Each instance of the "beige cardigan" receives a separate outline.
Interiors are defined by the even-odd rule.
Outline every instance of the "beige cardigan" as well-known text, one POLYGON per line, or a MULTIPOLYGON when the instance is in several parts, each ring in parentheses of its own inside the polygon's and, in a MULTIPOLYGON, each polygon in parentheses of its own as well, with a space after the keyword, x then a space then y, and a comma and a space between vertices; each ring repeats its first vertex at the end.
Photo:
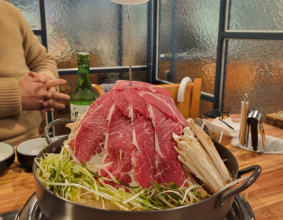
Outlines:
POLYGON ((2 0, 0 0, 0 142, 5 142, 14 145, 16 145, 24 141, 38 136, 38 132, 39 126, 42 120, 39 111, 22 111, 22 106, 19 85, 19 80, 26 76, 31 71, 38 72, 36 73, 45 72, 50 78, 58 78, 58 76, 56 64, 52 56, 46 53, 46 49, 41 44, 33 33, 29 25, 19 10, 9 3, 2 0))

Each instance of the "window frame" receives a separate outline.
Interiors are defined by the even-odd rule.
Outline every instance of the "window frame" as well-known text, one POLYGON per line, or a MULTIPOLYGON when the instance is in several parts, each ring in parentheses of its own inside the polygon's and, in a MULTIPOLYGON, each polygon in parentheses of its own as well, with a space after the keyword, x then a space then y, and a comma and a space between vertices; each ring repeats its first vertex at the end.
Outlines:
MULTIPOLYGON (((159 35, 160 15, 160 0, 151 0, 153 11, 152 26, 154 27, 153 32, 153 40, 152 44, 154 48, 152 56, 153 57, 151 61, 153 64, 150 69, 148 68, 151 73, 152 76, 150 81, 148 81, 149 83, 158 84, 171 84, 171 82, 159 79, 158 80, 159 66, 158 58, 159 54, 159 35)), ((201 99, 210 102, 214 103, 214 95, 203 91, 201 93, 201 99)), ((175 4, 177 0, 172 0, 172 6, 173 10, 174 10, 176 6, 175 4)), ((175 16, 172 17, 172 22, 174 22, 174 20, 175 16)), ((174 67, 171 70, 173 69, 174 72, 174 67)))
POLYGON ((217 52, 216 69, 215 84, 214 95, 213 108, 223 110, 223 105, 225 85, 226 73, 225 66, 227 55, 227 48, 226 46, 227 40, 233 39, 237 39, 242 40, 240 39, 251 40, 283 40, 283 31, 266 31, 234 30, 228 30, 229 17, 230 13, 230 0, 221 0, 220 5, 219 27, 218 40, 217 52))
MULTIPOLYGON (((152 1, 147 3, 147 26, 147 34, 148 32, 147 41, 147 47, 148 45, 147 52, 147 65, 138 65, 132 66, 132 71, 135 72, 141 72, 139 71, 147 72, 147 81, 150 81, 151 75, 148 70, 152 65, 151 61, 152 47, 152 41, 150 37, 153 31, 152 26, 152 16, 153 12, 152 7, 152 1)), ((110 67, 94 67, 90 68, 90 74, 113 73, 120 73, 118 78, 122 78, 123 72, 129 72, 129 66, 122 66, 122 62, 123 52, 121 47, 118 52, 120 58, 118 62, 120 66, 110 67)), ((43 44, 48 52, 47 28, 46 21, 45 0, 38 0, 40 16, 41 26, 41 30, 33 30, 35 35, 41 36, 42 42, 42 46, 43 44)), ((118 18, 117 20, 119 33, 118 40, 119 44, 122 44, 123 39, 122 32, 123 19, 122 18, 122 5, 118 5, 118 18)), ((58 69, 59 76, 73 75, 77 75, 77 68, 70 68, 66 69, 58 69)), ((53 121, 54 117, 52 112, 46 112, 46 122, 47 124, 53 121)), ((56 136, 55 135, 55 130, 53 126, 49 131, 52 137, 56 136)))
MULTIPOLYGON (((226 42, 230 39, 245 39, 268 40, 283 40, 283 32, 257 31, 239 31, 227 30, 229 20, 230 8, 230 0, 220 0, 219 23, 217 49, 215 83, 214 94, 207 93, 202 91, 201 94, 201 99, 213 103, 213 108, 223 110, 223 105, 226 73, 225 69, 226 55, 226 42)), ((158 79, 159 65, 158 57, 159 51, 159 36, 160 14, 160 0, 152 0, 147 3, 147 65, 137 65, 132 67, 133 72, 143 71, 147 71, 147 82, 154 84, 170 84, 170 82, 158 79)), ((41 36, 42 43, 48 50, 47 33, 45 7, 45 0, 39 0, 39 4, 41 24, 41 30, 33 30, 34 34, 41 36)), ((122 48, 119 52, 121 59, 117 62, 121 66, 109 67, 98 67, 90 68, 90 74, 107 73, 121 73, 120 78, 121 78, 123 72, 128 72, 129 66, 122 66, 122 48)), ((59 75, 77 75, 77 68, 71 68, 69 69, 58 69, 59 75)), ((122 16, 122 5, 119 5, 118 16, 118 29, 122 30, 123 21, 122 16)), ((53 119, 53 113, 47 113, 47 121, 49 124, 53 119)), ((121 43, 123 38, 121 30, 117 40, 121 43)), ((173 9, 177 0, 172 0, 173 9)))

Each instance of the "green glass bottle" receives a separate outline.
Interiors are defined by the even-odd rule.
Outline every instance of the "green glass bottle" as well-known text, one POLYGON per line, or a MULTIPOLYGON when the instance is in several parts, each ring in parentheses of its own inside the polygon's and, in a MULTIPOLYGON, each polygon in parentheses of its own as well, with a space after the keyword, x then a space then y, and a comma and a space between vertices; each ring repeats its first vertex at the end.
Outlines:
POLYGON ((78 53, 77 55, 78 69, 78 86, 75 91, 71 94, 70 105, 71 116, 71 120, 76 121, 77 118, 79 114, 82 115, 86 112, 88 108, 98 97, 98 95, 94 90, 91 85, 91 80, 89 68, 90 62, 90 54, 88 53, 78 53))

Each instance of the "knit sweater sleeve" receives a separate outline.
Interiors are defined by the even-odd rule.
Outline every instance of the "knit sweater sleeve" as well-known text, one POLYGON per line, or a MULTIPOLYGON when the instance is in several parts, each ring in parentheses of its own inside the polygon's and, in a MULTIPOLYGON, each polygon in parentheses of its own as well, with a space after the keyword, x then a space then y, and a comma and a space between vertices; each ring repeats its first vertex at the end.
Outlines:
POLYGON ((1 78, 0 83, 0 95, 1 93, 0 102, 0 118, 6 118, 11 117, 20 116, 22 112, 22 106, 20 93, 19 86, 19 81, 15 79, 5 79, 1 78))
POLYGON ((21 15, 22 19, 20 19, 22 29, 23 39, 23 46, 25 54, 26 62, 26 63, 30 70, 31 71, 38 73, 42 73, 43 72, 51 78, 54 79, 58 78, 57 66, 53 56, 52 56, 46 52, 46 48, 42 45, 34 34, 32 30, 27 22, 21 13, 20 12, 20 17, 21 15))

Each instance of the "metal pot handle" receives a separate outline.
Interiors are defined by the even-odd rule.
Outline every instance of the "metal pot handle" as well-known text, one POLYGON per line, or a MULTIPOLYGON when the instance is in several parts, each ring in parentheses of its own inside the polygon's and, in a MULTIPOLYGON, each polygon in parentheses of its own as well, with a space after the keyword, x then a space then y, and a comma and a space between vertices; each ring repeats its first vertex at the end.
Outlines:
POLYGON ((252 171, 254 171, 252 175, 243 183, 236 187, 226 192, 222 193, 221 198, 217 201, 216 208, 216 209, 221 207, 224 203, 223 202, 230 197, 231 197, 245 190, 255 182, 259 176, 262 170, 260 165, 254 165, 243 169, 238 172, 238 177, 236 178, 240 178, 243 175, 252 171))
POLYGON ((50 139, 48 132, 49 134, 49 129, 56 124, 63 123, 67 124, 68 123, 73 123, 73 121, 69 119, 67 119, 61 118, 63 119, 58 119, 51 122, 45 127, 44 131, 44 135, 46 140, 48 144, 48 145, 52 144, 52 142, 51 137, 50 139))

